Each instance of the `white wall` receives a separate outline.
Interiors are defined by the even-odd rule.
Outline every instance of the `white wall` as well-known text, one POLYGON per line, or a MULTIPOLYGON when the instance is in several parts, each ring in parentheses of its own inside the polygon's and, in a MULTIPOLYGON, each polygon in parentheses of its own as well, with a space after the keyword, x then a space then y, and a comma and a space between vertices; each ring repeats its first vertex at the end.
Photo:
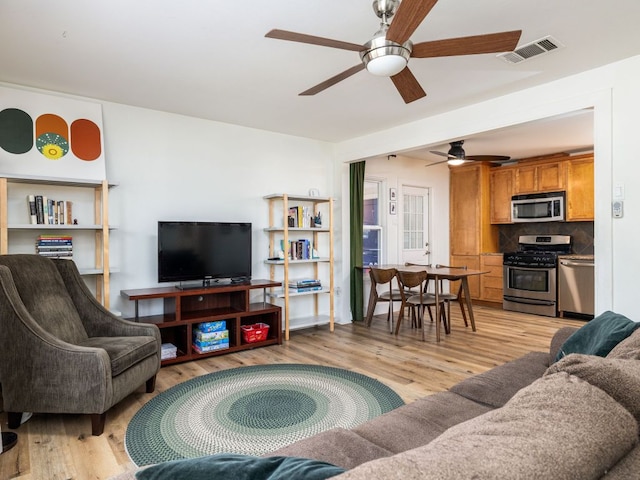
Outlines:
MULTIPOLYGON (((596 203, 595 239, 596 273, 596 312, 611 309, 638 320, 640 316, 635 298, 637 294, 636 275, 638 264, 637 244, 640 233, 640 189, 638 183, 640 168, 637 152, 637 116, 640 109, 640 93, 637 84, 640 74, 640 56, 629 59, 540 86, 385 131, 344 142, 335 146, 335 160, 337 164, 409 150, 503 127, 547 117, 593 106, 595 122, 594 141, 595 149, 596 203), (618 183, 625 184, 625 218, 612 220, 610 209, 612 194, 612 185, 618 183)), ((348 219, 343 219, 343 227, 348 224, 348 219)))
MULTIPOLYGON (((319 188, 321 195, 332 196, 333 177, 330 146, 322 142, 117 104, 103 103, 103 115, 107 176, 110 182, 118 184, 110 193, 110 222, 118 228, 112 232, 111 264, 121 271, 111 276, 111 306, 129 316, 133 314, 133 303, 121 298, 120 290, 152 287, 157 285, 157 220, 246 221, 253 223, 253 278, 268 278, 270 272, 263 262, 268 256, 268 236, 262 229, 268 226, 268 203, 262 196, 273 193, 307 194, 310 188, 319 188)), ((140 314, 156 313, 162 309, 162 302, 140 302, 140 314)), ((300 309, 308 308, 302 301, 295 304, 300 309)))

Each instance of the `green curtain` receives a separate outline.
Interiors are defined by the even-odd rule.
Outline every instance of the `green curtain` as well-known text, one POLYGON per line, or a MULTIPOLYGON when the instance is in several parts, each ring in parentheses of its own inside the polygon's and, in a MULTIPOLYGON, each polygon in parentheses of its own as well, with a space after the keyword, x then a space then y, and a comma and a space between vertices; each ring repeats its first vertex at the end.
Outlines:
POLYGON ((362 321, 364 318, 363 305, 364 301, 363 290, 363 273, 362 269, 363 253, 363 235, 364 183, 365 161, 350 164, 350 302, 352 317, 352 321, 362 321))

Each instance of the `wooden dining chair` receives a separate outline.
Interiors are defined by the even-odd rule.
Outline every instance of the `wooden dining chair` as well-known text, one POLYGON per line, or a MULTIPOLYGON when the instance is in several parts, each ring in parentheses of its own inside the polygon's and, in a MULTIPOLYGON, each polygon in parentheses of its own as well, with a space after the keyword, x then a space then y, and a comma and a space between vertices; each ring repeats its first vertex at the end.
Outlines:
MULTIPOLYGON (((465 327, 469 326, 464 306, 462 282, 461 280, 448 280, 450 293, 439 293, 439 298, 443 298, 447 306, 447 317, 451 320, 450 310, 451 312, 451 303, 456 302, 459 304, 465 327), (455 286, 457 283, 457 293, 451 293, 452 286, 455 286)), ((459 266, 452 266, 437 264, 436 263, 435 268, 445 268, 467 270, 467 265, 459 266)), ((443 280, 440 280, 439 284, 440 292, 443 292, 443 280)))
MULTIPOLYGON (((399 289, 394 287, 394 282, 398 284, 396 268, 382 268, 370 267, 369 272, 371 283, 371 288, 368 305, 366 320, 366 326, 370 328, 375 308, 378 302, 388 302, 388 306, 387 321, 391 332, 393 332, 393 306, 394 302, 398 302, 402 305, 402 295, 399 289), (383 291, 378 291, 379 286, 383 291)), ((399 321, 403 314, 404 310, 402 306, 399 314, 399 321)))
MULTIPOLYGON (((422 264, 409 262, 405 262, 404 266, 410 266, 419 267, 430 268, 433 266, 430 264, 422 264)), ((427 310, 431 321, 432 323, 434 319, 430 306, 427 306, 427 310)), ((428 279, 424 287, 424 291, 425 293, 429 293, 429 279, 428 279)), ((408 290, 411 291, 411 294, 417 293, 411 289, 408 290)))
MULTIPOLYGON (((423 319, 424 315, 424 310, 436 305, 436 300, 434 295, 426 292, 428 281, 428 275, 426 270, 420 271, 407 271, 399 270, 397 274, 400 286, 400 292, 402 296, 402 312, 406 308, 410 308, 412 321, 418 326, 422 326, 422 340, 425 341, 425 328, 423 319)), ((444 301, 440 299, 440 318, 442 321, 446 332, 447 330, 447 323, 446 312, 444 306, 444 301)), ((398 334, 400 325, 403 317, 399 316, 395 331, 396 336, 398 334)))

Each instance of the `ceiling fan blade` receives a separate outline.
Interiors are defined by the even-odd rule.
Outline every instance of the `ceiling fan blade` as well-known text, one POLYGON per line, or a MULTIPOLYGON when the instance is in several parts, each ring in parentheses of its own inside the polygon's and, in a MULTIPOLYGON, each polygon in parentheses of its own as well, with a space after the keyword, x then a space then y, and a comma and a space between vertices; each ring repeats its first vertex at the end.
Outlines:
POLYGON ((473 161, 492 162, 505 162, 510 160, 510 156, 494 155, 471 155, 465 157, 465 160, 473 161))
POLYGON ((332 77, 309 89, 305 91, 300 93, 299 96, 309 96, 314 95, 357 73, 365 68, 363 64, 358 64, 333 77, 332 77))
POLYGON ((449 158, 456 158, 452 155, 449 155, 448 153, 437 151, 429 151, 429 153, 437 155, 442 156, 449 158))
POLYGON ((440 161, 432 163, 425 165, 425 167, 428 167, 441 164, 443 163, 447 163, 449 161, 447 160, 443 160, 441 161, 440 161))
POLYGON ((420 24, 435 5, 438 0, 403 0, 400 4, 396 12, 392 18, 391 24, 386 35, 386 39, 397 43, 402 44, 408 40, 420 24))
POLYGON ((434 41, 422 42, 414 45, 411 56, 417 58, 426 58, 448 56, 476 54, 505 52, 514 50, 520 38, 522 30, 513 31, 454 38, 434 41))
POLYGON ((426 92, 422 88, 415 77, 406 66, 401 72, 391 77, 390 77, 403 99, 407 104, 426 96, 426 92))
POLYGON ((320 37, 277 29, 273 29, 266 34, 265 37, 270 38, 284 40, 328 47, 354 51, 361 51, 366 48, 362 45, 320 37))

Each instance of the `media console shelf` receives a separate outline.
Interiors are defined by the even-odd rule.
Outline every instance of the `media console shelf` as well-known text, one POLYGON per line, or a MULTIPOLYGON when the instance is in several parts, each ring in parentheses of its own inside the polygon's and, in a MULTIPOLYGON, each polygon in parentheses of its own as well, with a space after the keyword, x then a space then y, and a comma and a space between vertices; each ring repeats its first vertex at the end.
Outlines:
POLYGON ((281 307, 266 302, 266 289, 281 286, 280 282, 257 279, 247 283, 189 289, 180 289, 176 287, 162 287, 121 291, 122 297, 135 302, 135 321, 155 324, 159 327, 163 343, 171 343, 177 347, 177 357, 163 360, 162 365, 178 363, 260 347, 282 343, 281 307), (192 346, 193 332, 199 323, 221 321, 226 321, 226 328, 229 332, 229 348, 199 354, 192 346), (270 326, 266 340, 249 343, 244 342, 241 326, 263 323, 270 326), (150 300, 164 298, 164 314, 139 317, 138 305, 139 300, 150 300), (251 303, 250 292, 257 289, 263 289, 263 298, 261 302, 251 303))

